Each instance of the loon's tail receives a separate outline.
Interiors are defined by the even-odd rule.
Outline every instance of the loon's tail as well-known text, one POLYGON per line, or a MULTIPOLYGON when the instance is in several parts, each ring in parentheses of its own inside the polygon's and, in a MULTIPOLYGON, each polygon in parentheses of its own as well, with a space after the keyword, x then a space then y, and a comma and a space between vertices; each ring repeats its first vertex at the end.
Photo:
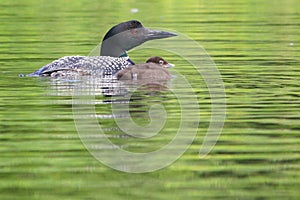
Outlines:
POLYGON ((29 74, 19 74, 19 77, 39 77, 40 76, 38 72, 39 71, 35 71, 29 74))
POLYGON ((19 77, 37 77, 41 76, 42 73, 45 67, 45 66, 29 74, 19 74, 19 77))

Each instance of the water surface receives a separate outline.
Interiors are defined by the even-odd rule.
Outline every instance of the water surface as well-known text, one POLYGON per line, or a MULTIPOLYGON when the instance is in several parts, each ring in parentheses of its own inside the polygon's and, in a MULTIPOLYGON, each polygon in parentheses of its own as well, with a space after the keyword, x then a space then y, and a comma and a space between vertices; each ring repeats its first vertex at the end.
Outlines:
MULTIPOLYGON (((64 1, 9 1, 5 0, 0 3, 1 7, 0 14, 0 62, 1 66, 0 81, 1 92, 0 99, 0 177, 0 199, 173 199, 298 199, 300 182, 299 131, 300 127, 299 86, 300 3, 296 0, 284 1, 187 1, 169 1, 148 3, 137 1, 126 2, 122 1, 107 2, 87 1, 74 2, 64 1), (227 115, 225 126, 216 146, 205 159, 199 159, 198 153, 210 121, 210 97, 204 81, 188 63, 178 56, 164 51, 143 50, 129 52, 130 57, 136 62, 144 62, 150 55, 161 55, 177 66, 169 71, 182 73, 192 85, 198 99, 201 119, 195 140, 186 152, 174 163, 168 167, 151 173, 139 174, 129 174, 113 170, 97 161, 86 149, 79 137, 73 120, 71 91, 68 84, 40 78, 18 78, 19 73, 29 73, 53 60, 66 55, 87 55, 101 40, 106 31, 113 25, 129 19, 138 19, 147 27, 161 27, 188 35, 203 46, 215 62, 221 74, 226 89, 227 115), (137 13, 129 12, 133 8, 139 8, 137 13)), ((179 112, 178 102, 173 94, 166 90, 143 90, 135 93, 132 114, 139 124, 147 124, 147 112, 150 106, 159 103, 165 106, 170 117, 163 134, 148 141, 134 140, 117 129, 111 117, 110 102, 119 98, 96 95, 98 119, 103 125, 106 134, 116 143, 133 152, 145 152, 152 151, 169 142, 178 126, 179 112)))

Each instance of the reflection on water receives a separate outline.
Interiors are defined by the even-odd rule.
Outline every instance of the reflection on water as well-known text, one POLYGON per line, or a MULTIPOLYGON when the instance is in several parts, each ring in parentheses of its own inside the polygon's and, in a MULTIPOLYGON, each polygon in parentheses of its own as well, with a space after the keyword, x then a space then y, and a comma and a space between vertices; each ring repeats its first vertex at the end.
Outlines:
POLYGON ((155 91, 162 91, 167 89, 168 80, 159 80, 153 79, 135 80, 129 80, 119 81, 113 76, 98 77, 94 76, 76 76, 78 77, 53 78, 49 78, 50 88, 50 95, 59 96, 72 96, 74 93, 74 88, 80 87, 81 90, 89 91, 89 95, 99 95, 108 97, 111 96, 120 96, 128 94, 129 91, 139 90, 144 91, 148 91, 148 94, 151 95, 151 93, 155 94, 155 91))
MULTIPOLYGON (((105 78, 101 78, 92 76, 77 76, 79 77, 55 78, 48 79, 50 86, 48 95, 59 96, 79 98, 79 99, 85 97, 89 100, 83 102, 89 104, 97 109, 97 106, 99 106, 98 112, 100 113, 104 110, 112 110, 107 114, 103 114, 93 113, 98 120, 99 118, 99 123, 113 125, 104 129, 108 130, 121 131, 118 125, 113 123, 116 118, 130 118, 135 121, 139 121, 144 125, 154 119, 149 119, 149 109, 153 103, 156 104, 160 104, 165 103, 171 100, 169 97, 172 92, 174 84, 169 83, 172 81, 165 81, 152 79, 119 81, 113 76, 106 76, 105 78), (106 122, 104 123, 100 119, 111 119, 111 123, 106 122)), ((150 129, 148 131, 152 132, 156 132, 156 131, 153 125, 155 124, 161 129, 163 125, 159 121, 155 120, 149 125, 150 129)), ((130 135, 130 131, 123 130, 125 134, 130 135)), ((163 117, 160 115, 152 116, 150 116, 156 118, 163 117)), ((78 103, 75 99, 73 103, 78 103)), ((175 109, 175 105, 173 104, 173 110, 175 109)))
MULTIPOLYGON (((121 82, 116 82, 113 78, 109 88, 113 88, 108 94, 102 95, 94 95, 99 92, 98 88, 103 89, 103 82, 93 82, 91 78, 84 84, 82 83, 74 87, 73 104, 73 111, 76 128, 83 143, 93 156, 105 164, 115 169, 128 172, 135 173, 148 172, 163 168, 171 164, 181 156, 192 143, 198 130, 199 118, 198 104, 197 99, 192 89, 186 84, 185 79, 181 77, 177 77, 170 82, 161 82, 151 79, 141 81, 121 82), (114 134, 113 138, 102 136, 114 134), (90 139, 99 133, 100 137, 90 139), (92 82, 96 84, 90 87, 92 82)), ((109 82, 105 82, 105 88, 109 82)))
POLYGON ((73 96, 74 94, 74 87, 76 90, 79 86, 81 90, 84 90, 90 95, 115 96, 127 94, 127 90, 124 84, 120 81, 113 77, 107 77, 103 78, 92 76, 80 76, 78 77, 69 77, 63 78, 49 79, 50 81, 50 94, 52 95, 65 96, 73 96))

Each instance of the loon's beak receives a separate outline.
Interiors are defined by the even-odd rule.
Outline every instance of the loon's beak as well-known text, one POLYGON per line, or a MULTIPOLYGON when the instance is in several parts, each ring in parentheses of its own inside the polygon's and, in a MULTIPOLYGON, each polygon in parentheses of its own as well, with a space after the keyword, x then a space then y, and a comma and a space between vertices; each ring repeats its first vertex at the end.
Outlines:
POLYGON ((166 38, 176 36, 178 35, 170 32, 155 30, 146 29, 146 33, 145 35, 147 40, 151 40, 156 39, 166 38))

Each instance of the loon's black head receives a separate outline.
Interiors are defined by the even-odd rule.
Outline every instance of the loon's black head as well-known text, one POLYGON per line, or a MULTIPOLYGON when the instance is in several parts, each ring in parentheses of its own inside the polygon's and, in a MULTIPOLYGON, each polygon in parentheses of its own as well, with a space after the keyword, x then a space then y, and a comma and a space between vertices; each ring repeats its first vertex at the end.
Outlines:
POLYGON ((165 38, 169 37, 176 36, 176 34, 168 32, 155 30, 151 30, 144 27, 139 21, 135 20, 124 22, 114 26, 105 35, 101 45, 101 49, 100 56, 106 56, 119 57, 123 55, 126 55, 126 51, 131 49, 147 41, 155 39, 165 38))

